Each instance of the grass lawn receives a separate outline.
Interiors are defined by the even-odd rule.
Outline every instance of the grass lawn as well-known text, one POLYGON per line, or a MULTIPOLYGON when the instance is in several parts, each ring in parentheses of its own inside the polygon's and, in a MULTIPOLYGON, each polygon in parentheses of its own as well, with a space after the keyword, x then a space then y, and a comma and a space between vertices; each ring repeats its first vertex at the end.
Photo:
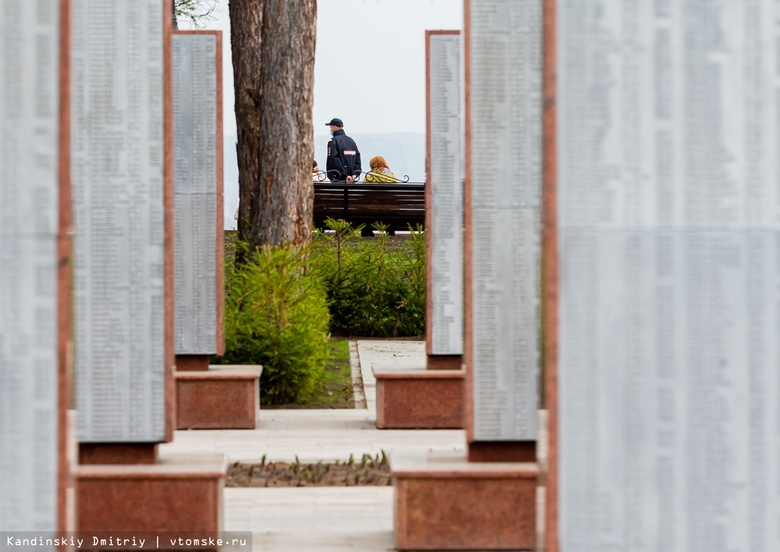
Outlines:
POLYGON ((350 409, 355 408, 352 387, 352 383, 349 354, 349 343, 347 339, 332 339, 329 343, 329 359, 325 369, 325 376, 318 394, 305 404, 292 404, 271 406, 263 405, 262 409, 337 409, 341 408, 350 409))

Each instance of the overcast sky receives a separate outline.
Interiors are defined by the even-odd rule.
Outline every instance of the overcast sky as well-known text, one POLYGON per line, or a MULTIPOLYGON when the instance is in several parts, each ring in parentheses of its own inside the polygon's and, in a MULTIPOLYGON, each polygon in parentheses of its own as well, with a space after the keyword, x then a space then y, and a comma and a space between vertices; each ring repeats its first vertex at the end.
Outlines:
MULTIPOLYGON (((327 134, 325 123, 333 117, 342 118, 348 133, 425 132, 425 54, 424 33, 425 29, 462 29, 463 0, 318 0, 315 76, 314 129, 316 134, 327 134)), ((234 95, 230 48, 228 0, 220 0, 213 21, 206 22, 206 28, 223 30, 224 56, 224 134, 236 135, 233 101, 234 95)))

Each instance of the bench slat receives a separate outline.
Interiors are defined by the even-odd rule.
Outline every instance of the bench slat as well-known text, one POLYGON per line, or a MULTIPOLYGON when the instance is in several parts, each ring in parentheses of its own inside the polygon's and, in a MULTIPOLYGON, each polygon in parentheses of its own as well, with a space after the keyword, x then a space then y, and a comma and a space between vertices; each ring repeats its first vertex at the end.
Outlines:
POLYGON ((343 219, 353 224, 365 224, 369 226, 375 222, 380 222, 404 229, 410 224, 414 227, 418 225, 425 226, 425 183, 403 184, 378 184, 314 183, 315 196, 314 201, 314 226, 322 227, 326 217, 343 219))

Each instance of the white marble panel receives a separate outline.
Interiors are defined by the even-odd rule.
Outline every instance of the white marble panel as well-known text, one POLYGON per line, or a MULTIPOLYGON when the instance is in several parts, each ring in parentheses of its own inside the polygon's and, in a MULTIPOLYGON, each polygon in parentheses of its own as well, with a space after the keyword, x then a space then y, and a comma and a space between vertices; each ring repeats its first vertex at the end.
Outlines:
POLYGON ((740 552, 780 549, 780 371, 778 365, 780 322, 780 244, 778 176, 779 6, 772 0, 733 2, 642 0, 630 3, 580 0, 558 3, 558 198, 560 291, 559 316, 559 513, 561 552, 605 551, 740 552))
POLYGON ((538 398, 540 301, 541 163, 542 1, 471 0, 469 73, 467 77, 471 91, 470 117, 471 142, 465 145, 471 161, 471 205, 473 210, 472 281, 474 299, 473 318, 474 441, 527 441, 536 439, 538 398))
POLYGON ((217 211, 219 194, 217 172, 217 37, 213 34, 175 34, 173 38, 174 136, 174 157, 175 265, 175 354, 203 355, 214 354, 218 351, 217 336, 217 291, 218 271, 223 269, 217 265, 217 234, 221 229, 222 223, 217 211))
POLYGON ((461 96, 462 81, 461 62, 461 36, 453 34, 430 34, 429 38, 430 70, 428 77, 430 90, 430 172, 427 185, 431 188, 429 209, 431 213, 432 226, 426 230, 430 234, 431 262, 428 268, 431 274, 432 311, 428 323, 432 325, 431 353, 437 355, 461 355, 463 351, 463 198, 461 96))
POLYGON ((58 157, 59 105, 59 59, 60 17, 58 1, 0 0, 0 181, 0 474, 0 531, 51 531, 57 529, 58 401, 57 292, 57 242, 59 199, 58 157))
POLYGON ((199 194, 178 194, 174 197, 175 209, 175 248, 174 265, 175 307, 175 345, 177 354, 208 355, 217 353, 217 313, 216 280, 217 270, 223 268, 217 266, 216 237, 216 202, 214 196, 199 194))
POLYGON ((164 0, 72 0, 72 177, 74 220, 74 319, 79 440, 83 442, 159 442, 165 439, 164 176, 164 0))

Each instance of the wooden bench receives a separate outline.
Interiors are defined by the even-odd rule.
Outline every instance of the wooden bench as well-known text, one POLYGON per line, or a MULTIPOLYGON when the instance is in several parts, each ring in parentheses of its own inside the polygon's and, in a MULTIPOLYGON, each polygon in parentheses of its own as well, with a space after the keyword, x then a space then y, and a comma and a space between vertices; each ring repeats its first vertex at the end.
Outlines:
POLYGON ((347 184, 343 183, 324 183, 314 182, 314 225, 318 228, 325 228, 325 218, 343 219, 355 226, 364 223, 369 230, 373 222, 381 222, 389 226, 391 230, 407 230, 408 225, 425 227, 425 183, 396 183, 392 184, 372 183, 347 184))

